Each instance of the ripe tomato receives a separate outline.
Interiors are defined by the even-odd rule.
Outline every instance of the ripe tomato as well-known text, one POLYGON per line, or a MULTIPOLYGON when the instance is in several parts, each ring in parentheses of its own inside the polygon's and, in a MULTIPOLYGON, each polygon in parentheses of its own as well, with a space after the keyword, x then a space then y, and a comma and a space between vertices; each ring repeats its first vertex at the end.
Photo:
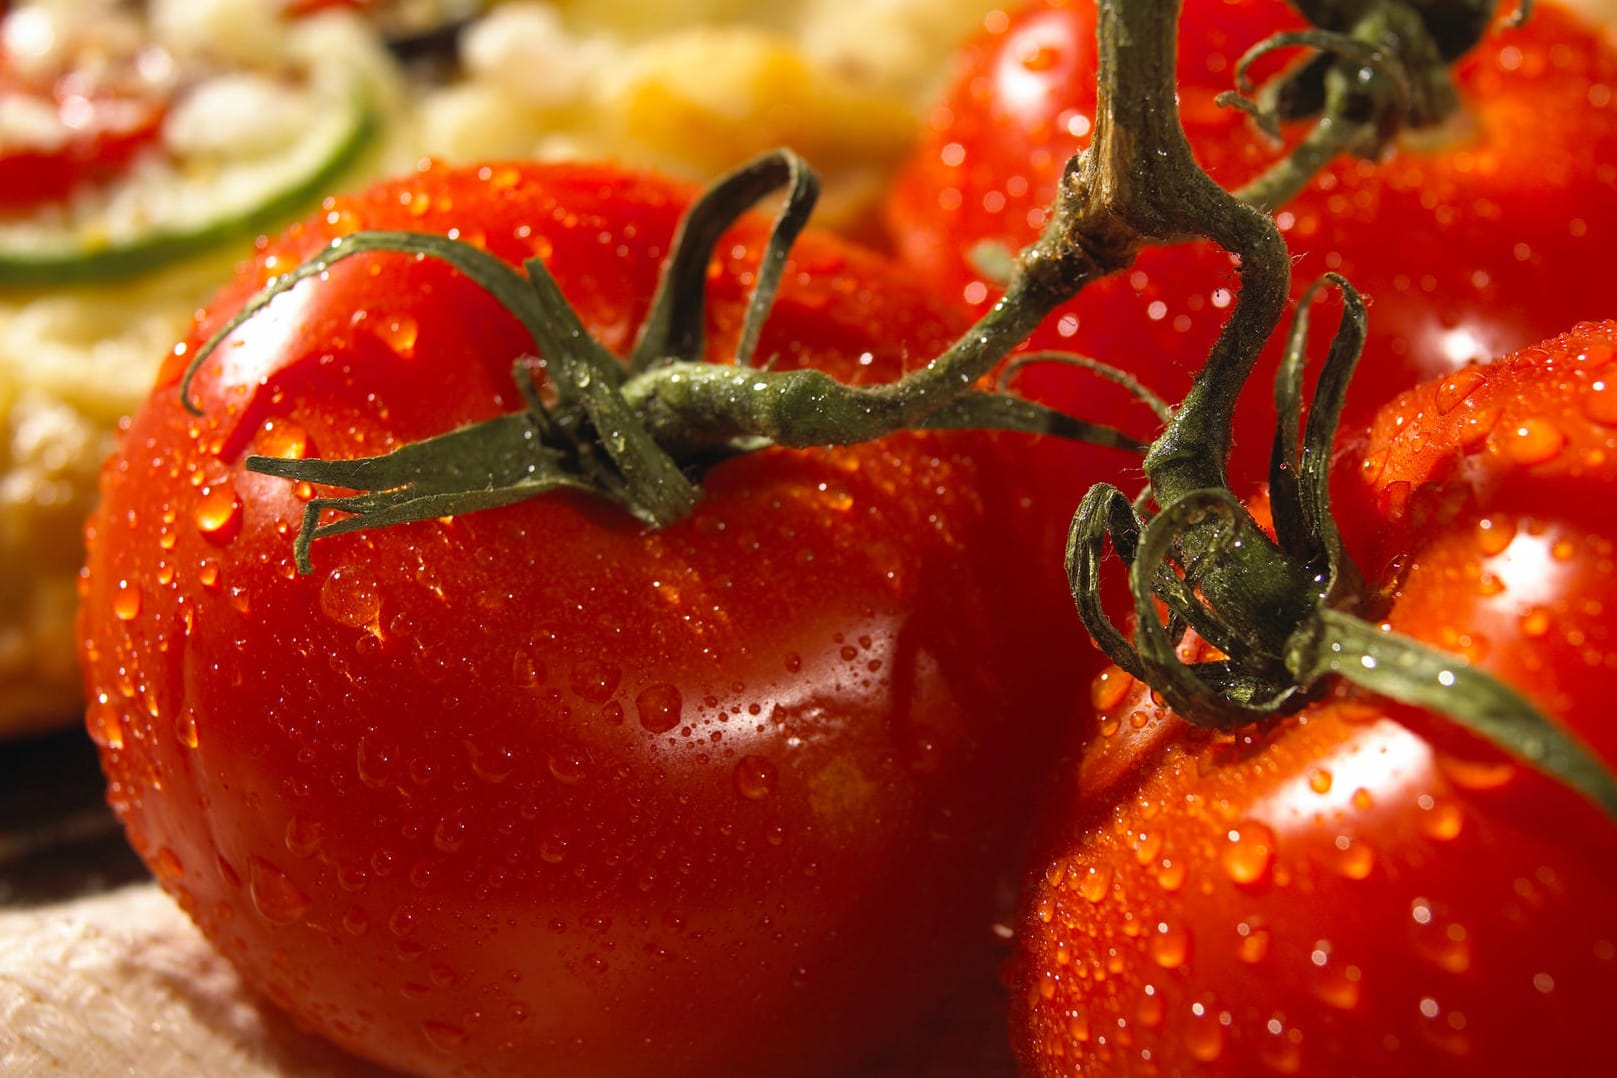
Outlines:
MULTIPOLYGON (((1382 162, 1340 159, 1276 216, 1294 256, 1294 294, 1328 270, 1346 275, 1370 302, 1369 340, 1347 411, 1349 422, 1363 421, 1388 396, 1429 377, 1529 344, 1580 319, 1609 316, 1609 292, 1600 274, 1567 275, 1558 268, 1591 265, 1617 238, 1617 45, 1552 5, 1539 4, 1524 29, 1498 28, 1453 68, 1462 111, 1439 129, 1407 132, 1382 162)), ((1047 0, 989 20, 958 54, 953 79, 886 205, 889 233, 900 256, 979 310, 997 293, 971 260, 971 251, 986 239, 1019 248, 1034 238, 1068 155, 1087 143, 1095 111, 1095 8, 1092 0, 1047 0)), ((1131 270, 1091 286, 1047 321, 1030 345, 1078 351, 1132 371, 1169 401, 1181 398, 1226 316, 1237 284, 1227 255, 1205 243, 1145 250, 1131 270)), ((1236 61, 1251 44, 1301 23, 1280 0, 1188 0, 1180 28, 1180 105, 1187 134, 1202 165, 1227 188, 1245 183, 1276 157, 1238 111, 1216 106, 1215 95, 1232 87, 1236 61)), ((1280 352, 1276 345, 1261 365, 1235 441, 1243 469, 1265 469, 1273 414, 1268 386, 1280 352)))
MULTIPOLYGON (((1025 890, 1011 1009, 1017 1050, 1026 1073, 1412 1075, 1608 1075, 1614 1058, 1603 1022, 1617 993, 1617 826, 1577 795, 1470 738, 1442 717, 1343 690, 1268 728, 1231 737, 1193 729, 1156 704, 1144 687, 1115 671, 1095 683, 1098 725, 1074 760, 1025 890)), ((1614 768, 1617 739, 1607 691, 1617 662, 1617 553, 1608 505, 1617 488, 1617 322, 1604 322, 1419 387, 1388 405, 1351 459, 1361 535, 1381 534, 1370 564, 1390 596, 1389 627, 1460 655, 1517 688, 1614 768)))
MULTIPOLYGON (((81 625, 92 729, 130 838, 171 893, 258 988, 309 1026, 360 1053, 411 1072, 695 1075, 823 1073, 891 1034, 951 982, 995 915, 995 884, 1070 699, 1079 626, 1061 582, 1059 547, 1081 477, 1042 492, 1021 468, 1044 451, 1029 439, 980 433, 905 434, 843 450, 765 450, 716 465, 691 516, 653 532, 602 500, 566 492, 495 510, 320 539, 311 576, 294 573, 292 539, 312 488, 244 470, 244 453, 350 459, 522 407, 510 364, 534 347, 512 317, 442 262, 401 255, 356 256, 279 298, 204 363, 193 387, 203 418, 182 408, 176 384, 191 353, 263 283, 357 228, 451 231, 514 263, 541 254, 587 327, 620 355, 631 346, 690 190, 605 167, 520 165, 454 171, 437 167, 349 198, 265 246, 177 349, 104 470, 101 507, 91 526, 81 625)), ((880 381, 928 360, 960 329, 957 313, 888 262, 836 239, 808 235, 797 246, 757 353, 782 368, 812 364, 849 381, 880 381)), ((748 219, 721 244, 710 274, 709 357, 733 350, 766 228, 748 219)))

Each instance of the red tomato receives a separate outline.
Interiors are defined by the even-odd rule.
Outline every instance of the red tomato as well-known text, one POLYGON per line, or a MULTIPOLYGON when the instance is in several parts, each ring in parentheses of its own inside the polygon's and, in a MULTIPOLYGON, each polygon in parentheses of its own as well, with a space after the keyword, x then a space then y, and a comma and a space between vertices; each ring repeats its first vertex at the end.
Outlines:
MULTIPOLYGON (((1617 240, 1617 48, 1599 32, 1549 4, 1539 4, 1524 29, 1498 28, 1453 68, 1463 110, 1441 129, 1406 133, 1384 162, 1341 159, 1276 216, 1295 258, 1294 294, 1328 270, 1345 274, 1370 302, 1369 338, 1346 418, 1360 422, 1393 393, 1471 361, 1521 347, 1580 320, 1613 313, 1604 276, 1565 270, 1594 264, 1617 240)), ((969 258, 984 239, 1018 248, 1034 239, 1067 156, 1087 143, 1095 108, 1095 10, 1092 0, 1056 0, 989 17, 981 33, 962 47, 951 84, 886 206, 890 235, 901 257, 980 310, 997 295, 969 258)), ((1080 351, 1134 372, 1169 401, 1181 398, 1226 316, 1237 283, 1227 255, 1206 243, 1143 251, 1133 269, 1091 286, 1048 320, 1031 345, 1080 351)), ((1218 181, 1233 189, 1276 157, 1238 111, 1215 106, 1216 93, 1233 88, 1234 64, 1249 45, 1300 23, 1280 0, 1187 0, 1181 26, 1180 101, 1185 127, 1199 160, 1218 181)), ((1272 418, 1269 385, 1280 352, 1276 345, 1261 364, 1235 435, 1243 475, 1256 478, 1266 469, 1272 418)))
MULTIPOLYGON (((1195 730, 1158 705, 1144 687, 1116 670, 1094 684, 1099 716, 1048 819, 1047 844, 1027 879, 1011 1005, 1015 1044, 1027 1075, 1303 1075, 1605 1076, 1616 1064, 1605 1023, 1617 991, 1617 826, 1576 794, 1465 735, 1444 718, 1344 690, 1273 726, 1232 737, 1195 730)), ((1617 322, 1604 322, 1418 388, 1388 405, 1355 456, 1359 532, 1380 534, 1377 580, 1391 597, 1388 626, 1457 654, 1519 689, 1586 743, 1608 767, 1617 767, 1617 732, 1608 697, 1617 658, 1617 554, 1610 507, 1617 484, 1617 322)))
MULTIPOLYGON (((205 417, 187 414, 175 385, 189 354, 265 281, 360 227, 451 231, 513 262, 542 254, 587 327, 620 353, 631 345, 689 190, 607 168, 521 164, 462 171, 435 168, 347 199, 263 248, 177 350, 104 471, 101 507, 92 525, 81 626, 93 731, 132 842, 199 925, 269 998, 353 1051, 415 1073, 824 1074, 893 1033, 952 982, 995 916, 995 883, 1072 695, 1079 626, 1061 579, 1059 547, 1082 477, 1042 492, 1021 470, 1043 452, 1026 438, 977 433, 906 434, 843 450, 766 450, 718 465, 690 517, 654 533, 603 501, 568 492, 481 513, 320 539, 311 576, 294 573, 292 541, 311 488, 243 470, 244 453, 348 459, 521 407, 510 366, 534 346, 495 301, 439 262, 389 254, 354 257, 278 299, 205 363, 194 386, 205 417)), ((781 368, 812 364, 851 381, 888 380, 933 356, 959 329, 958 314, 888 262, 840 241, 808 235, 797 246, 758 352, 781 368)), ((765 227, 748 219, 722 244, 710 276, 709 356, 733 349, 765 227)))
POLYGON ((36 115, 38 127, 24 136, 0 139, 0 212, 18 212, 67 197, 81 185, 105 180, 122 172, 139 152, 157 141, 168 104, 160 97, 145 93, 130 93, 94 84, 96 80, 74 75, 62 76, 47 86, 33 86, 14 77, 0 57, 0 107, 36 115))

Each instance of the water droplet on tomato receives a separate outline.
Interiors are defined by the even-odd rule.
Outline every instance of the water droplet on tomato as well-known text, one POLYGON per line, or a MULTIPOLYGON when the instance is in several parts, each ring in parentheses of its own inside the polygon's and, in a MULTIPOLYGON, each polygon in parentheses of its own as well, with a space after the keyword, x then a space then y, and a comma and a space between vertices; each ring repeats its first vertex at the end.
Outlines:
POLYGON ((1467 398, 1484 380, 1484 375, 1473 368, 1466 367, 1449 374, 1439 383, 1436 393, 1436 401, 1439 412, 1444 415, 1450 412, 1467 398))
POLYGON ((1617 381, 1602 380, 1593 384, 1583 398, 1583 411, 1586 417, 1599 424, 1607 426, 1617 426, 1617 381))
POLYGON ((119 580, 112 598, 112 609, 115 617, 122 621, 130 621, 138 617, 142 608, 143 595, 139 585, 127 580, 119 580))
POLYGON ((369 917, 363 908, 356 906, 350 906, 344 913, 342 917, 342 924, 345 931, 354 936, 361 936, 367 934, 369 927, 369 917))
POLYGON ((321 610, 329 618, 338 624, 354 628, 369 628, 374 632, 379 631, 380 597, 373 581, 353 567, 344 567, 332 571, 322 583, 319 596, 321 610))
POLYGON ((184 870, 183 864, 175 852, 167 846, 162 846, 157 851, 151 862, 154 873, 159 877, 167 881, 172 882, 183 876, 184 870))
POLYGON ((432 1047, 440 1051, 450 1052, 462 1047, 469 1041, 469 1034, 461 1026, 434 1020, 427 1020, 422 1023, 421 1029, 424 1036, 432 1047))
POLYGON ((239 530, 242 519, 242 503, 235 490, 227 483, 218 483, 205 488, 193 514, 193 520, 198 530, 210 541, 225 542, 232 538, 239 530))
POLYGON ((440 851, 446 853, 456 853, 464 844, 467 828, 464 820, 456 818, 447 818, 439 821, 433 832, 433 845, 440 851))
POLYGON ((249 860, 249 894, 256 909, 265 919, 275 924, 291 924, 301 919, 311 907, 312 901, 280 868, 263 858, 255 855, 249 860))
POLYGON ((1220 854, 1220 863, 1229 879, 1238 885, 1247 886, 1258 885, 1267 879, 1271 870, 1275 851, 1275 836, 1270 828, 1255 821, 1246 821, 1227 835, 1227 842, 1220 854))
POLYGON ((538 852, 542 860, 550 864, 558 864, 565 860, 569 844, 566 837, 556 834, 552 834, 541 841, 538 852))
POLYGON ((1554 620, 1554 614, 1548 608, 1541 606, 1535 606, 1524 613, 1519 620, 1519 625, 1524 636, 1535 639, 1547 636, 1553 626, 1554 620))
POLYGON ((659 683, 643 689, 636 697, 636 707, 640 725, 649 731, 656 733, 668 732, 680 724, 682 713, 682 699, 678 689, 669 684, 659 683))
POLYGON ((1493 558, 1510 547, 1510 541, 1515 540, 1516 526, 1513 517, 1484 517, 1476 523, 1476 549, 1486 558, 1493 558))
POLYGON ((1323 795, 1330 791, 1333 781, 1333 774, 1326 768, 1313 768, 1308 775, 1308 785, 1313 792, 1323 795))
POLYGON ((584 777, 587 762, 583 753, 577 749, 566 748, 550 753, 547 758, 547 768, 552 777, 557 781, 567 785, 575 784, 584 777))
POLYGON ((1435 916, 1423 922, 1416 919, 1412 927, 1415 949, 1425 960, 1450 973, 1465 973, 1470 969, 1473 961, 1473 951, 1469 933, 1464 926, 1454 922, 1441 923, 1435 916))
POLYGON ((784 659, 784 664, 787 671, 794 674, 800 672, 802 668, 802 658, 798 653, 792 652, 788 652, 784 659))
POLYGON ((284 845, 295 857, 304 858, 312 856, 319 848, 322 841, 322 825, 317 821, 306 820, 295 815, 288 820, 284 832, 284 845))
POLYGON ((1492 760, 1463 758, 1439 752, 1434 759, 1439 771, 1455 786, 1465 790, 1482 791, 1497 789, 1509 783, 1516 775, 1516 767, 1509 759, 1501 757, 1492 760))
POLYGON ((1353 880, 1362 880, 1368 877, 1373 870, 1376 860, 1374 848, 1367 842, 1345 835, 1338 835, 1335 840, 1335 849, 1334 866, 1337 872, 1345 878, 1353 880))
POLYGON ((1457 837, 1463 829, 1464 819, 1463 810, 1455 803, 1444 801, 1433 801, 1421 818, 1421 828, 1428 837, 1441 841, 1447 841, 1457 837))
POLYGON ((1090 866, 1076 876, 1078 893, 1092 903, 1099 903, 1110 893, 1113 880, 1113 870, 1108 866, 1090 866))
POLYGON ((1504 454, 1516 464, 1527 465, 1546 463, 1559 455, 1567 442, 1566 434, 1548 419, 1534 417, 1523 421, 1509 430, 1502 439, 1504 454))
POLYGON ((1264 960, 1268 956, 1271 935, 1268 929, 1259 925, 1252 925, 1244 922, 1237 925, 1237 932, 1239 939, 1237 946, 1237 957, 1249 964, 1255 964, 1264 960))
POLYGON ((1225 1041, 1224 1029, 1210 1007, 1199 1003, 1192 1007, 1192 1017, 1185 1027, 1184 1042, 1186 1048, 1194 1059, 1203 1063, 1212 1063, 1219 1059, 1224 1049, 1225 1041))
POLYGON ((772 761, 762 756, 748 755, 739 760, 732 773, 733 785, 742 798, 749 800, 765 800, 774 793, 777 780, 777 769, 772 761))
POLYGON ((501 783, 509 777, 515 768, 515 760, 511 751, 503 745, 490 748, 481 747, 471 742, 467 742, 469 765, 474 775, 481 781, 492 785, 501 783))
POLYGON ((1185 963, 1189 956, 1191 941, 1190 933, 1182 927, 1159 923, 1148 940, 1148 949, 1151 959, 1164 969, 1176 969, 1185 963))
POLYGON ((569 673, 569 685, 574 694, 593 703, 605 703, 616 691, 621 679, 621 670, 608 662, 593 659, 577 662, 569 673))
POLYGON ((1164 859, 1156 871, 1156 879, 1159 886, 1169 893, 1177 892, 1182 887, 1186 877, 1186 869, 1183 861, 1175 861, 1164 859))
POLYGON ((1265 1028, 1268 1035, 1258 1041, 1258 1054, 1261 1062, 1269 1069, 1280 1074, 1296 1074, 1301 1070, 1303 1059, 1302 1038, 1301 1031, 1295 1027, 1287 1028, 1282 1017, 1277 1014, 1268 1021, 1265 1028))
POLYGON ((398 315, 378 324, 373 323, 371 327, 373 334, 399 356, 408 358, 413 354, 419 334, 419 327, 416 320, 406 315, 398 315))
POLYGON ((120 709, 112 703, 111 698, 102 692, 89 707, 87 714, 87 726, 92 739, 102 748, 113 751, 121 750, 124 745, 120 709))
POLYGON ((545 679, 545 672, 543 664, 524 650, 517 650, 513 656, 512 675, 515 686, 522 689, 533 689, 542 685, 545 679))
POLYGON ((397 763, 398 751, 396 747, 380 743, 368 734, 360 738, 357 749, 357 773, 363 783, 374 790, 387 785, 397 763))
POLYGON ((177 740, 187 748, 194 749, 198 748, 199 740, 194 710, 185 707, 174 719, 174 729, 177 740))

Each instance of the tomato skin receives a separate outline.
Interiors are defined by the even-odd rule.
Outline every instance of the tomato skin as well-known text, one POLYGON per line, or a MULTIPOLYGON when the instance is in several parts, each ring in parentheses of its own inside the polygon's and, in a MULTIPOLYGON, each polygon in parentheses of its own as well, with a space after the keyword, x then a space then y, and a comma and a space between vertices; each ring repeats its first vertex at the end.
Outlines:
MULTIPOLYGON (((1608 291, 1599 273, 1567 277, 1561 267, 1598 265, 1617 237, 1617 126, 1617 47, 1597 29, 1546 3, 1523 28, 1498 27, 1453 68, 1463 112, 1439 130, 1405 134, 1383 162, 1340 159, 1276 215, 1294 257, 1294 297, 1326 271, 1343 273, 1369 299, 1369 339, 1345 418, 1362 423, 1394 393, 1473 361, 1523 347, 1583 319, 1609 317, 1608 291)), ((885 207, 889 233, 900 256, 978 310, 998 295, 969 257, 983 239, 1018 248, 1034 239, 1068 154, 1088 143, 1095 107, 1095 9, 1091 0, 1058 0, 1026 6, 986 27, 960 50, 952 81, 885 207)), ((1047 320, 1029 347, 1075 350, 1133 371, 1167 400, 1180 400, 1227 316, 1237 281, 1228 256, 1208 243, 1144 250, 1130 270, 1093 285, 1047 320)), ((1215 179, 1232 189, 1254 177, 1277 155, 1235 110, 1216 107, 1215 95, 1232 87, 1235 62, 1249 45, 1301 23, 1281 0, 1188 0, 1181 23, 1179 76, 1182 119, 1196 157, 1215 179)), ((1266 351, 1243 404, 1234 439, 1238 483, 1265 476, 1273 417, 1269 388, 1280 355, 1278 343, 1266 351)), ((1081 404, 1110 391, 1083 381, 1081 404)))
MULTIPOLYGON (((172 357, 105 470, 101 508, 93 523, 81 626, 93 731, 132 842, 201 927, 268 997, 323 1034, 390 1066, 422 1074, 547 1073, 601 1076, 824 1073, 889 1036, 951 982, 995 915, 994 881, 1024 820, 1030 777, 1049 756, 1070 695, 1077 622, 1060 584, 1059 541, 1075 493, 1047 502, 1017 469, 1033 442, 994 435, 905 435, 842 451, 765 451, 717 466, 691 516, 655 533, 599 500, 562 494, 482 513, 319 540, 310 577, 294 575, 291 542, 303 508, 296 485, 243 471, 244 452, 361 456, 520 406, 509 364, 530 347, 507 315, 440 264, 403 257, 353 258, 279 299, 204 365, 194 387, 204 418, 183 411, 175 384, 189 353, 263 281, 356 227, 452 228, 510 260, 540 252, 587 325, 618 351, 631 344, 688 189, 602 167, 517 165, 459 172, 437 169, 346 199, 264 248, 172 357)), ((758 354, 875 381, 930 358, 958 329, 957 314, 876 257, 827 238, 802 240, 758 354)), ((722 247, 711 279, 710 355, 734 343, 764 225, 749 220, 722 247)))
MULTIPOLYGON (((1192 729, 1117 670, 1095 684, 1098 717, 1050 811, 1019 916, 1011 1018, 1020 1063, 1028 1075, 1254 1075, 1603 1075, 1614 1063, 1603 1020, 1617 991, 1616 826, 1589 803, 1427 713, 1340 691, 1266 731, 1224 736, 1192 729)), ((1518 688, 1575 733, 1610 767, 1617 766, 1617 724, 1611 720, 1608 685, 1617 660, 1617 562, 1608 507, 1617 487, 1617 413, 1609 399, 1617 323, 1607 321, 1413 390, 1389 405, 1348 457, 1342 484, 1357 508, 1343 515, 1389 596, 1388 626, 1464 656, 1518 688)))

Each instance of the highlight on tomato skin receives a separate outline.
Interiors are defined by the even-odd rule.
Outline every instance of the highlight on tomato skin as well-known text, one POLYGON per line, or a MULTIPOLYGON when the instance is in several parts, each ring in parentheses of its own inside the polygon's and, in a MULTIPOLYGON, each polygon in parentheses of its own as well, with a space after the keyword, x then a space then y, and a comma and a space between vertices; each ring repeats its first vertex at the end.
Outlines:
MULTIPOLYGON (((1061 793, 1048 804, 1019 912, 1009 1008, 1018 1057, 1025 1074, 1190 1075, 1331 1074, 1511 1076, 1539 1072, 1588 1078, 1610 1073, 1615 1061, 1604 1024, 1617 991, 1617 826, 1577 794, 1462 732, 1445 718, 1342 689, 1269 728, 1224 735, 1191 728, 1115 668, 1093 683, 1094 720, 1076 737, 1061 793)), ((1608 767, 1617 767, 1617 732, 1608 697, 1617 658, 1617 551, 1609 508, 1617 487, 1617 412, 1610 389, 1617 366, 1617 321, 1586 325, 1486 365, 1467 367, 1389 401, 1366 432, 1346 441, 1337 481, 1341 519, 1356 557, 1387 600, 1384 622, 1505 680, 1575 734, 1608 767)))
MULTIPOLYGON (((313 488, 243 470, 245 454, 343 459, 370 454, 523 406, 510 367, 533 346, 490 297, 433 259, 357 256, 283 295, 201 366, 188 413, 176 390, 191 353, 261 285, 349 231, 379 227, 450 231, 513 262, 540 254, 591 331, 618 353, 631 346, 690 189, 610 167, 524 164, 426 171, 326 205, 318 216, 264 244, 176 350, 103 471, 101 507, 91 524, 80 629, 93 736, 100 748, 115 809, 158 879, 253 986, 308 1027, 369 1058, 420 1075, 533 1072, 598 1075, 828 1074, 897 1035, 986 951, 1036 775, 1048 764, 1088 661, 1060 569, 1060 546, 1080 482, 1054 443, 983 433, 908 433, 850 449, 754 452, 713 467, 694 513, 658 533, 582 494, 552 495, 500 509, 320 539, 310 576, 295 573, 292 541, 313 488)), ((815 365, 850 381, 882 381, 929 359, 961 330, 960 314, 892 264, 841 241, 809 234, 797 246, 757 354, 782 366, 815 365)), ((747 219, 721 245, 709 276, 708 357, 733 349, 767 222, 747 219)))
MULTIPOLYGON (((1369 341, 1344 417, 1362 423, 1391 395, 1422 381, 1529 344, 1577 322, 1610 314, 1602 275, 1564 272, 1567 267, 1600 265, 1617 237, 1617 65, 1617 46, 1606 32, 1553 3, 1538 3, 1525 27, 1498 26, 1452 68, 1462 110, 1439 128, 1403 132, 1382 161, 1339 158, 1275 216, 1293 253, 1293 299, 1325 272, 1341 272, 1365 295, 1370 306, 1369 341)), ((1069 154, 1088 143, 1095 116, 1095 6, 1092 0, 1038 0, 995 15, 958 52, 952 77, 885 205, 889 238, 900 257, 979 311, 998 298, 993 275, 976 254, 986 240, 1013 251, 1034 239, 1069 154)), ((1144 250, 1129 270, 1090 286, 1048 319, 1027 347, 1074 350, 1128 370, 1167 400, 1180 400, 1230 311, 1238 285, 1230 258, 1208 242, 1144 250)), ((1247 47, 1304 23, 1283 0, 1187 0, 1180 26, 1180 110, 1197 159, 1219 183, 1233 190, 1281 155, 1238 111, 1215 104, 1218 93, 1233 89, 1236 64, 1247 47)), ((1268 391, 1281 351, 1268 348, 1241 406, 1233 475, 1248 483, 1265 475, 1273 411, 1268 391)), ((1301 54, 1288 51, 1263 60, 1253 71, 1259 82, 1301 54)))

